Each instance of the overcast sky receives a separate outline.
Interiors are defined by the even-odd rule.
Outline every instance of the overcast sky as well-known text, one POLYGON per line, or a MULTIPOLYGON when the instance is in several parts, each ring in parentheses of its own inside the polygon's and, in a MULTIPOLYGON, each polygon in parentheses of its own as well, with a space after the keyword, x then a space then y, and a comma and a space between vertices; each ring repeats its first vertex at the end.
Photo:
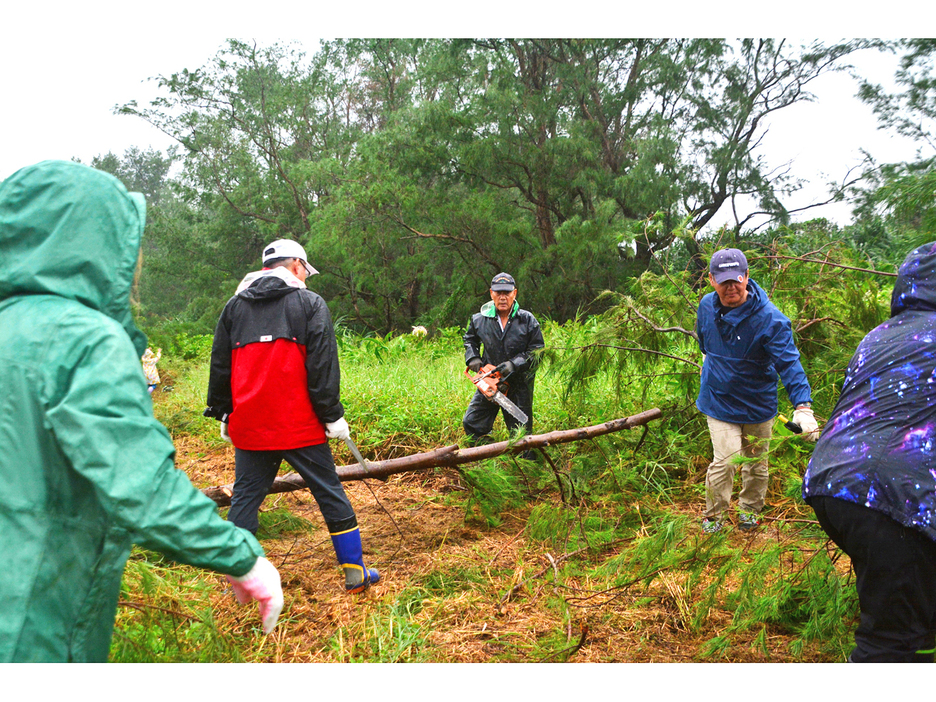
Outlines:
MULTIPOLYGON (((142 105, 158 93, 148 78, 203 66, 231 36, 260 42, 297 41, 312 53, 319 37, 354 36, 549 35, 592 36, 615 25, 609 21, 617 12, 624 34, 693 36, 729 34, 730 25, 701 26, 693 18, 699 3, 689 4, 682 22, 669 11, 666 22, 648 14, 638 18, 621 10, 588 10, 590 3, 576 2, 573 17, 568 2, 551 6, 567 8, 561 16, 541 2, 528 14, 521 3, 504 4, 482 2, 448 6, 442 18, 439 3, 350 3, 351 13, 321 12, 315 6, 275 1, 210 3, 170 1, 134 4, 92 1, 83 3, 55 3, 31 6, 41 9, 6 9, 0 49, 0 180, 23 166, 47 159, 80 159, 83 163, 110 151, 120 155, 131 146, 165 149, 174 142, 138 117, 113 115, 113 106, 135 100, 142 105), (500 22, 489 21, 496 9, 500 22)), ((870 109, 853 98, 857 86, 843 75, 829 75, 813 85, 819 101, 781 110, 764 141, 764 152, 775 167, 792 160, 791 171, 813 185, 791 204, 798 207, 823 198, 825 180, 841 180, 861 159, 858 149, 865 148, 882 161, 912 157, 914 147, 879 130, 870 109)), ((852 25, 839 12, 831 3, 819 14, 812 3, 784 4, 786 21, 764 22, 772 36, 795 30, 798 37, 813 28, 840 36, 900 36, 898 25, 877 18, 866 26, 852 25)), ((863 70, 879 81, 892 76, 894 62, 870 55, 858 58, 863 70)), ((848 221, 849 208, 842 206, 812 211, 807 217, 824 216, 843 224, 848 221)), ((762 36, 754 25, 740 25, 734 35, 762 36)), ((722 6, 749 14, 750 3, 722 6)))

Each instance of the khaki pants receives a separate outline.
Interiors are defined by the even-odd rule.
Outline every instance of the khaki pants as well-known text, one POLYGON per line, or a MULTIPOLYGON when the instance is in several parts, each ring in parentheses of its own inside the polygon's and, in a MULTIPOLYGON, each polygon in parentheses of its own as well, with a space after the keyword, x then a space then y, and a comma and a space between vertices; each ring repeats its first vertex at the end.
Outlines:
POLYGON ((761 457, 761 461, 741 463, 742 488, 739 494, 739 509, 757 514, 763 509, 768 483, 767 453, 772 432, 773 420, 756 424, 737 424, 724 422, 706 416, 713 447, 713 460, 707 469, 706 484, 706 517, 716 517, 729 508, 736 465, 731 460, 737 456, 749 458, 761 457))

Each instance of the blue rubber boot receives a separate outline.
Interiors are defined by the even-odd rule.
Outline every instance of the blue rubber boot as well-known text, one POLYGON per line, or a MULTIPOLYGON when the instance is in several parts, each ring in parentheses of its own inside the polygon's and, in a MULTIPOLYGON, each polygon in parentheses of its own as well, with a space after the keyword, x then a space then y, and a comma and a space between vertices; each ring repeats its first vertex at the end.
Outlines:
POLYGON ((379 582, 380 578, 378 570, 366 568, 363 561, 363 548, 359 528, 355 527, 352 529, 330 534, 333 545, 338 561, 344 573, 346 591, 353 594, 363 592, 372 584, 379 582))

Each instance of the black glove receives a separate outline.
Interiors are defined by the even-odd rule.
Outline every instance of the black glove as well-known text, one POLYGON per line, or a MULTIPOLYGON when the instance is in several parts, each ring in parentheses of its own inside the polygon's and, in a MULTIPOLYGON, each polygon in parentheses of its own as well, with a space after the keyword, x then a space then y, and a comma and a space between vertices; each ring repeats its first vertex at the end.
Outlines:
POLYGON ((209 406, 203 411, 203 416, 216 419, 222 422, 227 422, 229 413, 225 412, 220 408, 209 406))
POLYGON ((502 378, 506 378, 510 376, 515 370, 514 364, 510 361, 505 361, 497 366, 496 370, 502 378))
POLYGON ((479 372, 482 366, 482 362, 480 358, 474 357, 468 361, 467 366, 472 372, 477 373, 479 372))

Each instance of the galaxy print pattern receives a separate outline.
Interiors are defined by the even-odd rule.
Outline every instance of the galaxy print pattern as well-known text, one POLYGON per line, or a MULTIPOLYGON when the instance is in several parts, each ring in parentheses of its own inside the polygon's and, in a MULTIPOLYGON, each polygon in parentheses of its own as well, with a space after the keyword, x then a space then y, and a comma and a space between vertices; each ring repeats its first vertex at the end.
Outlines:
POLYGON ((826 496, 844 499, 882 512, 899 522, 921 531, 936 541, 936 241, 913 250, 901 266, 891 300, 891 318, 867 334, 849 363, 841 396, 816 445, 804 478, 803 497, 826 496))

